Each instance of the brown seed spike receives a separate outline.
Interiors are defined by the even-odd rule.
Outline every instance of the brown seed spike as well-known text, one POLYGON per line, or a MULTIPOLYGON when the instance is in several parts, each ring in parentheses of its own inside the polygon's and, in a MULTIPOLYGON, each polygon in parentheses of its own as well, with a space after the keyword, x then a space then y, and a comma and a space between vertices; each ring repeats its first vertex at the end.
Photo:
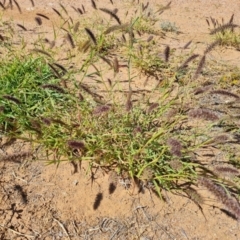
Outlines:
POLYGON ((13 8, 13 5, 12 0, 9 0, 9 4, 12 11, 13 8))
POLYGON ((197 79, 203 68, 206 60, 206 56, 204 55, 201 59, 195 73, 193 79, 197 79))
POLYGON ((178 159, 174 159, 170 161, 169 164, 171 167, 173 169, 177 171, 179 171, 183 166, 182 162, 178 159))
POLYGON ((187 49, 190 45, 192 42, 192 40, 190 40, 190 41, 186 43, 183 47, 183 49, 187 49))
POLYGON ((145 167, 141 175, 140 179, 142 180, 146 180, 147 181, 152 180, 154 176, 154 172, 150 167, 146 167, 146 169, 145 167))
POLYGON ((62 8, 66 15, 68 15, 68 13, 65 7, 60 3, 59 4, 61 8, 62 8))
POLYGON ((52 122, 51 121, 50 119, 45 117, 41 117, 42 122, 48 126, 50 126, 52 122))
POLYGON ((164 51, 164 57, 166 62, 170 61, 169 60, 170 52, 170 47, 168 46, 167 45, 164 51))
POLYGON ((22 10, 21 10, 20 6, 16 0, 13 0, 18 9, 19 13, 22 14, 22 10))
POLYGON ((4 36, 0 34, 0 39, 1 41, 5 41, 5 37, 4 36))
POLYGON ((100 10, 108 14, 112 17, 117 21, 120 26, 121 24, 121 22, 118 16, 112 11, 108 9, 104 8, 100 8, 100 10))
POLYGON ((97 45, 97 41, 96 38, 91 30, 87 28, 85 28, 85 30, 95 45, 97 45))
POLYGON ((215 137, 214 136, 213 142, 218 144, 221 143, 225 143, 229 140, 229 136, 225 134, 220 134, 222 135, 219 135, 215 137))
POLYGON ((74 9, 74 11, 78 12, 78 11, 74 6, 70 6, 74 9))
POLYGON ((49 17, 43 14, 39 13, 35 14, 37 15, 48 20, 50 20, 49 17))
POLYGON ((21 101, 15 97, 9 95, 5 95, 2 97, 17 104, 21 104, 21 101))
POLYGON ((110 106, 106 105, 102 105, 97 107, 93 110, 93 115, 97 116, 101 116, 105 114, 110 111, 111 107, 110 109, 110 106))
POLYGON ((67 35, 67 39, 70 44, 72 48, 75 48, 75 44, 72 37, 70 33, 68 31, 67 35))
POLYGON ((131 99, 132 95, 132 90, 131 86, 129 86, 129 90, 127 98, 126 107, 126 111, 129 112, 131 111, 132 107, 132 103, 131 99))
POLYGON ((57 85, 53 84, 44 84, 46 85, 42 85, 43 90, 44 89, 48 89, 59 92, 60 93, 65 93, 64 89, 63 89, 57 85))
POLYGON ((197 87, 196 89, 194 89, 193 93, 196 95, 200 94, 205 93, 212 87, 210 86, 205 86, 201 87, 197 87))
POLYGON ((109 189, 109 194, 113 194, 117 187, 118 180, 118 176, 116 172, 115 171, 111 171, 109 175, 109 179, 110 185, 109 183, 109 187, 108 191, 109 189))
POLYGON ((220 44, 222 42, 219 40, 217 40, 215 41, 208 46, 204 52, 204 54, 206 54, 213 50, 216 46, 220 44))
POLYGON ((93 209, 96 210, 97 210, 100 205, 102 200, 103 200, 103 194, 102 193, 98 193, 96 196, 93 206, 93 209))
POLYGON ((220 27, 213 29, 210 33, 210 35, 217 34, 215 33, 221 32, 227 29, 233 29, 237 27, 239 27, 239 25, 231 23, 226 23, 228 24, 221 25, 220 27))
POLYGON ((39 17, 35 17, 35 20, 39 26, 42 25, 42 19, 39 17))
POLYGON ((52 56, 47 52, 41 49, 34 48, 36 49, 32 49, 32 51, 40 53, 52 58, 52 56))
POLYGON ((108 59, 102 56, 98 56, 111 67, 113 67, 111 61, 108 59))
POLYGON ((110 87, 112 86, 112 82, 111 79, 107 78, 109 79, 107 79, 110 87))
POLYGON ((17 26, 21 28, 22 30, 27 31, 27 29, 22 25, 21 24, 17 24, 17 26))
POLYGON ((229 21, 230 24, 233 23, 234 15, 233 13, 229 21))
POLYGON ((181 143, 178 140, 171 138, 169 139, 168 139, 167 143, 170 148, 170 152, 174 155, 180 157, 181 157, 182 153, 181 154, 182 147, 181 143))
POLYGON ((187 67, 188 66, 188 62, 189 63, 199 56, 199 54, 194 54, 192 55, 184 61, 180 67, 178 68, 179 70, 187 67))
POLYGON ((79 20, 74 26, 73 31, 76 33, 78 31, 80 24, 79 20))
POLYGON ((148 3, 144 6, 143 7, 143 11, 144 11, 148 8, 149 4, 149 2, 146 2, 148 3))
POLYGON ((98 9, 97 8, 96 4, 94 0, 91 0, 92 6, 94 9, 98 9))
POLYGON ((21 200, 23 204, 27 204, 28 200, 27 198, 27 194, 26 194, 23 189, 20 185, 16 185, 15 184, 14 189, 17 193, 17 197, 18 195, 21 200))
POLYGON ((84 149, 85 148, 85 144, 81 141, 73 140, 69 140, 67 143, 70 148, 77 149, 84 149))
POLYGON ((239 170, 236 168, 232 166, 228 165, 224 166, 223 164, 223 166, 219 165, 220 166, 215 166, 214 169, 216 173, 223 177, 233 178, 237 176, 239 176, 239 170))
POLYGON ((59 11, 54 8, 52 8, 55 13, 60 17, 63 19, 64 19, 62 15, 61 15, 59 11))
POLYGON ((35 4, 33 0, 30 0, 30 1, 32 5, 32 7, 35 7, 35 4))
POLYGON ((145 41, 149 42, 152 41, 153 37, 154 36, 149 36, 147 40, 145 41))
POLYGON ((82 16, 83 12, 80 8, 77 8, 77 10, 82 16))
POLYGON ((153 112, 154 110, 155 109, 159 107, 159 103, 152 103, 149 107, 147 111, 147 114, 149 114, 153 112))
POLYGON ((196 118, 202 118, 202 119, 214 121, 219 120, 219 119, 218 115, 211 110, 203 108, 196 108, 198 109, 193 109, 189 111, 188 115, 191 117, 196 118))
POLYGON ((59 72, 57 70, 52 64, 48 63, 49 67, 52 69, 55 74, 55 75, 57 78, 61 78, 61 76, 59 72))
POLYGON ((115 74, 118 73, 119 73, 119 63, 117 57, 115 57, 113 61, 113 69, 115 74))
POLYGON ((67 69, 60 64, 56 63, 53 63, 54 65, 61 69, 63 73, 67 73, 68 72, 67 69))
POLYGON ((116 189, 116 185, 114 183, 110 183, 109 186, 109 190, 108 188, 109 192, 110 195, 114 193, 116 189))
POLYGON ((220 89, 219 90, 215 90, 210 93, 215 94, 223 95, 231 97, 238 99, 240 98, 238 95, 226 90, 220 89))
POLYGON ((202 177, 198 179, 198 183, 203 186, 207 188, 212 194, 214 194, 216 198, 224 204, 231 213, 235 216, 237 220, 240 220, 240 206, 238 201, 234 198, 230 196, 222 186, 215 183, 211 180, 205 177, 202 177))
POLYGON ((210 24, 208 19, 206 19, 206 21, 209 27, 210 27, 210 24))
POLYGON ((196 190, 192 188, 187 188, 189 189, 185 189, 184 192, 188 195, 190 199, 198 205, 202 205, 204 202, 203 198, 196 190))
POLYGON ((82 5, 83 12, 86 13, 86 11, 84 5, 82 5))
POLYGON ((0 2, 0 5, 3 9, 4 11, 6 9, 2 2, 0 2))

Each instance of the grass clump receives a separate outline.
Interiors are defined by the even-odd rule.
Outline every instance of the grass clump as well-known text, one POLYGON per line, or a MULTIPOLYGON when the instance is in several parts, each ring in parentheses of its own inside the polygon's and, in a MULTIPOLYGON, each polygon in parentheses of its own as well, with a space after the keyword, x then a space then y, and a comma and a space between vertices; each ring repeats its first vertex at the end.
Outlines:
POLYGON ((160 26, 163 31, 169 32, 173 32, 177 33, 179 31, 178 28, 175 23, 173 23, 168 21, 164 21, 160 23, 160 26))
POLYGON ((217 22, 219 21, 213 18, 210 18, 210 22, 208 19, 207 22, 208 26, 212 28, 210 31, 210 34, 215 36, 214 37, 215 41, 218 41, 220 45, 225 46, 231 46, 236 48, 239 49, 240 39, 239 25, 233 23, 234 19, 234 15, 232 15, 232 16, 229 21, 230 22, 224 23, 224 21, 221 22, 223 23, 217 22))
MULTIPOLYGON (((224 97, 233 97, 238 95, 224 89, 215 89, 218 85, 197 82, 206 64, 207 54, 219 44, 218 40, 209 45, 201 56, 193 53, 177 68, 171 47, 160 43, 162 31, 154 26, 159 20, 149 4, 141 5, 140 9, 132 9, 135 16, 123 20, 118 17, 117 13, 105 8, 100 8, 92 1, 93 10, 95 14, 93 23, 83 10, 74 9, 82 18, 77 23, 65 17, 67 10, 62 8, 63 12, 53 9, 59 18, 60 26, 54 28, 54 45, 40 34, 33 41, 34 48, 27 49, 23 32, 17 32, 17 38, 23 38, 21 51, 16 51, 16 46, 10 42, 7 48, 3 43, 0 47, 8 53, 0 64, 0 122, 1 134, 31 143, 33 150, 40 146, 48 153, 47 159, 48 163, 60 163, 65 160, 73 163, 86 161, 89 165, 89 169, 102 167, 106 172, 114 171, 121 178, 129 179, 137 185, 140 192, 145 185, 161 196, 162 189, 182 191, 190 195, 189 189, 198 184, 200 177, 205 177, 213 181, 219 181, 227 187, 231 193, 239 189, 234 179, 227 182, 206 164, 198 158, 199 152, 213 146, 219 147, 215 137, 228 131, 234 136, 239 130, 236 123, 229 124, 226 120, 228 112, 219 111, 214 104, 204 105, 204 98, 208 97, 207 87, 212 88, 210 93, 224 97), (148 76, 143 84, 141 73, 148 76), (195 74, 188 67, 189 63, 195 70, 195 74), (193 87, 198 87, 198 91, 192 91, 193 87), (198 63, 194 62, 199 56, 198 63), (105 16, 102 20, 101 13, 105 16), (217 133, 215 129, 221 129, 217 133)), ((174 25, 168 24, 161 27, 166 31, 177 31, 174 25)), ((213 35, 230 29, 224 27, 220 30, 214 29, 213 35)), ((96 199, 94 209, 98 208, 102 199, 99 194, 100 202, 96 199)), ((229 161, 231 166, 237 168, 236 161, 229 161)), ((160 8, 159 11, 169 8, 170 4, 165 7, 160 8)), ((207 180, 205 186, 212 185, 207 180)), ((44 25, 37 21, 38 27, 44 25)), ((221 145, 229 143, 222 140, 221 145)))

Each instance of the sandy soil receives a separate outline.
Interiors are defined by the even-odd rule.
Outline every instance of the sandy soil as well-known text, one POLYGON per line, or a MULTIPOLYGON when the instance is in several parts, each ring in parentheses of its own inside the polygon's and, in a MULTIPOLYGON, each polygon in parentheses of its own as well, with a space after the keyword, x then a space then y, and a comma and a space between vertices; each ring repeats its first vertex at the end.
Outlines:
MULTIPOLYGON (((68 163, 61 163, 58 168, 54 165, 46 166, 45 162, 32 161, 18 163, 0 162, 0 198, 1 202, 0 209, 0 239, 139 239, 143 240, 158 239, 217 239, 240 239, 239 223, 227 215, 221 205, 217 203, 211 195, 203 189, 200 189, 201 194, 205 196, 205 203, 202 212, 197 205, 184 196, 179 196, 163 191, 164 200, 160 200, 154 193, 145 188, 145 194, 137 192, 132 185, 126 190, 126 182, 118 178, 118 185, 116 190, 113 194, 109 194, 109 175, 98 169, 93 182, 85 166, 82 166, 82 170, 75 173, 72 165, 68 163), (95 198, 100 192, 103 196, 98 208, 94 209, 95 198)), ((211 17, 228 21, 233 13, 235 17, 235 23, 240 25, 240 2, 236 0, 229 1, 217 0, 206 1, 200 0, 173 0, 170 9, 162 14, 162 21, 175 22, 181 34, 169 34, 162 42, 169 45, 173 48, 179 49, 191 40, 196 52, 202 52, 211 40, 206 19, 211 17)), ((22 15, 17 10, 15 6, 13 10, 7 9, 4 14, 4 19, 10 18, 30 29, 35 28, 34 18, 38 12, 50 16, 52 20, 57 22, 57 16, 53 13, 52 8, 59 8, 57 1, 36 1, 34 8, 29 1, 18 1, 22 9, 22 15)), ((211 53, 211 58, 217 61, 240 66, 240 52, 232 48, 219 48, 211 53)), ((71 15, 77 16, 71 6, 77 6, 83 4, 87 10, 87 14, 91 14, 92 9, 90 1, 81 1, 81 4, 74 0, 70 1, 62 0, 61 2, 68 10, 71 15)), ((9 147, 0 149, 2 155, 28 147, 18 142, 9 147)), ((53 37, 51 22, 45 21, 43 30, 49 38, 53 37)), ((127 1, 114 1, 114 7, 119 8, 121 17, 121 8, 127 8, 127 1)), ((106 0, 102 1, 98 0, 97 5, 113 9, 112 3, 106 0)), ((153 9, 160 4, 167 5, 167 0, 150 2, 153 9)))

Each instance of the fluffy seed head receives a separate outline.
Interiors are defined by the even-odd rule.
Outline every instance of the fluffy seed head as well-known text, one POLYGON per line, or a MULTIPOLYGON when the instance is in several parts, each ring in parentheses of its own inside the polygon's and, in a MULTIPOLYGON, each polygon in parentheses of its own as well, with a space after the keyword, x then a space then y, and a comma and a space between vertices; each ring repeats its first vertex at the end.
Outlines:
POLYGON ((110 106, 106 105, 102 105, 97 107, 93 110, 93 115, 98 116, 100 116, 106 113, 110 110, 110 106))
POLYGON ((170 149, 170 152, 174 155, 178 157, 181 157, 182 153, 181 154, 182 147, 181 143, 178 140, 171 138, 169 139, 168 139, 167 143, 170 149))
POLYGON ((236 199, 230 196, 222 186, 216 184, 211 180, 205 177, 202 177, 198 179, 198 183, 203 186, 207 188, 212 194, 214 194, 217 199, 222 202, 235 217, 239 220, 240 220, 240 206, 236 199))
POLYGON ((73 140, 69 140, 67 143, 69 147, 73 148, 74 149, 81 149, 85 148, 85 144, 81 141, 73 140))
POLYGON ((190 117, 197 118, 201 118, 207 120, 216 121, 214 120, 219 120, 219 118, 216 113, 215 114, 212 110, 201 108, 197 108, 199 109, 194 109, 190 110, 188 114, 190 117))

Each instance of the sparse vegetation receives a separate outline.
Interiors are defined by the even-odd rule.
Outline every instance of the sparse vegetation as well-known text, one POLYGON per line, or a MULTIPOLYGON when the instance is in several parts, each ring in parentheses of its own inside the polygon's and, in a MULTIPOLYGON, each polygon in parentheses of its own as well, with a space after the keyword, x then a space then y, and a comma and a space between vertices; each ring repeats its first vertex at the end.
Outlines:
POLYGON ((174 23, 167 21, 162 21, 160 24, 161 29, 164 31, 169 32, 173 32, 177 33, 179 31, 178 28, 175 23, 174 23))

